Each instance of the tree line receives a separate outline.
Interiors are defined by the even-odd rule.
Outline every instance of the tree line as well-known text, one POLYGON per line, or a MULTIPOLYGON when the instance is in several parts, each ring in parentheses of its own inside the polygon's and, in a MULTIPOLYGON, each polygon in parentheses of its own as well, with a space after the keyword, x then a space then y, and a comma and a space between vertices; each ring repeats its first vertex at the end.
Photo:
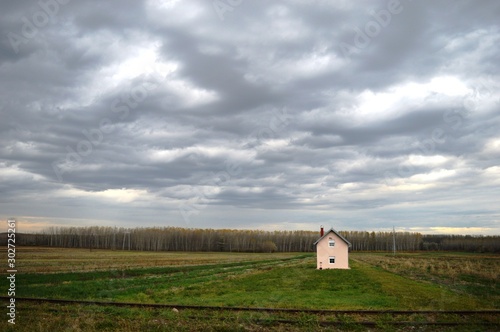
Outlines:
MULTIPOLYGON (((199 229, 172 227, 159 227, 133 228, 92 226, 90 227, 50 227, 40 233, 32 234, 16 233, 16 243, 20 245, 99 249, 151 251, 214 251, 237 252, 315 252, 314 242, 320 237, 319 232, 307 231, 290 231, 286 230, 274 231, 222 229, 199 229)), ((438 235, 426 235, 416 232, 394 232, 340 231, 339 233, 351 243, 351 251, 392 251, 395 243, 396 251, 408 251, 429 250, 483 252, 500 252, 500 236, 438 235)), ((2 233, 0 237, 2 243, 7 243, 7 233, 2 233)))
POLYGON ((172 227, 127 228, 94 226, 90 227, 51 227, 38 234, 17 234, 18 242, 22 241, 24 245, 49 246, 76 248, 86 248, 149 251, 217 251, 240 252, 305 252, 312 251, 314 243, 318 237, 317 232, 301 231, 275 231, 216 229, 195 229, 172 227))
POLYGON ((422 250, 429 250, 433 251, 437 250, 450 251, 479 252, 483 252, 500 253, 500 236, 482 236, 460 235, 424 235, 422 244, 421 246, 422 250))

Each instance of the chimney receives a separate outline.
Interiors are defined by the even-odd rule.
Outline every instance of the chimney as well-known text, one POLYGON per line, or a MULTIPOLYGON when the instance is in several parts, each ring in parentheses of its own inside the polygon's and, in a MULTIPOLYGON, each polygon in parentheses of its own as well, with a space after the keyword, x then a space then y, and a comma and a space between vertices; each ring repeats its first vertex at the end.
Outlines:
POLYGON ((320 235, 321 237, 324 236, 324 230, 323 225, 321 225, 320 230, 320 235))

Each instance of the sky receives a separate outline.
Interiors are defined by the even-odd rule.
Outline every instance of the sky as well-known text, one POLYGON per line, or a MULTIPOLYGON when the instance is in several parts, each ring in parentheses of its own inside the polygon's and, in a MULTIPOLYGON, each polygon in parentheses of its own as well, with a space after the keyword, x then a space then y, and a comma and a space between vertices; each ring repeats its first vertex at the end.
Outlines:
POLYGON ((0 18, 0 220, 16 217, 18 232, 38 231, 55 226, 175 227, 280 230, 317 230, 322 225, 340 230, 403 231, 483 235, 500 235, 500 1, 431 1, 391 0, 387 1, 135 0, 107 1, 41 0, 1 2, 0 18))

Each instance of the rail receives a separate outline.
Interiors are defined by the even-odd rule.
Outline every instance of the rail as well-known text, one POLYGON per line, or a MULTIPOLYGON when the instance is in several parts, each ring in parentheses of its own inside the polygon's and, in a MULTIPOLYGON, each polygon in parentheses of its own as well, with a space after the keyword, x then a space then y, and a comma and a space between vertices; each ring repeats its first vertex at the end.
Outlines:
MULTIPOLYGON (((315 309, 277 308, 255 307, 237 307, 215 306, 186 305, 170 304, 124 302, 94 301, 84 300, 56 299, 40 298, 16 297, 16 301, 23 302, 41 302, 68 305, 90 305, 107 306, 152 308, 159 309, 196 310, 239 311, 248 311, 274 313, 287 313, 291 314, 298 313, 317 315, 321 317, 329 316, 342 317, 342 319, 325 321, 325 320, 315 322, 321 326, 330 326, 350 324, 354 325, 371 326, 378 326, 381 324, 400 326, 401 325, 424 326, 430 325, 441 326, 473 325, 500 327, 500 310, 349 310, 315 309), (367 317, 380 319, 384 315, 392 316, 393 320, 372 321, 360 320, 358 319, 367 317), (407 320, 413 315, 423 315, 434 319, 425 321, 419 320, 407 320), (436 319, 437 316, 456 317, 453 321, 436 319), (345 320, 345 316, 357 317, 358 320, 345 320), (470 321, 464 320, 468 318, 472 318, 470 321), (401 320, 404 316, 406 320, 401 320)), ((300 321, 291 319, 281 319, 277 318, 272 320, 254 319, 254 323, 295 324, 300 323, 300 321)), ((7 300, 10 298, 5 296, 0 296, 0 299, 7 300)))

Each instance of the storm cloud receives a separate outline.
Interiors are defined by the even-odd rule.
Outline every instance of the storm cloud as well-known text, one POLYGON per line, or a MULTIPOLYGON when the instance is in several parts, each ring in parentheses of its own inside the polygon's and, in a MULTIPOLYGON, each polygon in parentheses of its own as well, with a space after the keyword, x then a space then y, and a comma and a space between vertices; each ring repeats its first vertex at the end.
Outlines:
POLYGON ((499 87, 500 3, 496 1, 280 1, 94 1, 42 0, 2 3, 0 26, 0 218, 17 217, 20 231, 37 230, 50 226, 100 225, 137 227, 153 225, 210 228, 316 229, 320 224, 346 230, 386 230, 390 229, 471 234, 498 234, 500 230, 500 100, 499 87))

